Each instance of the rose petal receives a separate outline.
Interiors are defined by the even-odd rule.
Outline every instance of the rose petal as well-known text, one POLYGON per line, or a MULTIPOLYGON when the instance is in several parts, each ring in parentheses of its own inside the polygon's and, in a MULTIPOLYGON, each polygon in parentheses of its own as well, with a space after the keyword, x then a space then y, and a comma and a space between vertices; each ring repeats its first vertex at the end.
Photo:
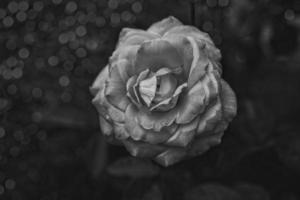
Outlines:
POLYGON ((174 34, 175 35, 182 35, 188 37, 192 37, 197 40, 203 40, 208 43, 213 44, 213 42, 208 34, 208 33, 203 32, 201 31, 197 28, 193 26, 185 25, 180 25, 182 26, 177 26, 170 29, 164 34, 165 39, 166 38, 174 34))
POLYGON ((208 107, 204 113, 200 116, 200 121, 197 130, 197 135, 200 135, 204 133, 204 132, 211 131, 221 122, 222 118, 222 108, 220 99, 218 99, 214 104, 208 107))
POLYGON ((105 93, 106 97, 109 101, 111 103, 118 108, 124 111, 130 102, 129 101, 126 94, 127 94, 126 87, 126 82, 128 78, 127 69, 130 68, 130 64, 127 60, 123 59, 113 63, 110 69, 109 77, 107 80, 105 89, 105 93))
POLYGON ((100 90, 102 91, 99 91, 92 101, 92 102, 98 111, 100 115, 101 115, 108 121, 113 121, 121 123, 124 123, 125 119, 125 117, 124 112, 114 106, 108 102, 104 94, 104 90, 100 90))
POLYGON ((159 84, 160 82, 160 86, 156 93, 155 97, 155 101, 158 102, 163 100, 164 99, 171 97, 175 90, 177 85, 177 81, 175 77, 170 74, 166 74, 168 75, 161 76, 160 79, 159 84))
POLYGON ((188 88, 189 88, 193 87, 195 83, 199 81, 205 74, 207 70, 208 69, 206 69, 209 63, 209 59, 207 57, 203 52, 200 55, 200 50, 196 41, 191 37, 186 38, 189 40, 193 49, 193 59, 189 73, 188 82, 188 88))
POLYGON ((136 94, 136 91, 134 90, 134 86, 136 83, 137 79, 137 75, 130 77, 128 81, 127 82, 126 87, 127 91, 127 95, 130 99, 136 106, 140 106, 140 105, 139 101, 140 102, 139 98, 136 94))
POLYGON ((100 128, 103 134, 107 136, 111 135, 113 131, 113 128, 111 124, 100 115, 99 116, 100 128))
POLYGON ((169 126, 175 121, 177 112, 176 106, 175 108, 170 110, 166 112, 148 112, 141 110, 137 113, 137 118, 140 125, 145 129, 149 130, 151 129, 157 132, 161 131, 162 128, 169 126))
POLYGON ((155 75, 159 77, 165 75, 172 73, 172 71, 170 69, 166 68, 162 68, 158 70, 155 74, 155 75))
POLYGON ((173 73, 179 73, 182 71, 181 67, 183 63, 181 56, 179 54, 175 48, 168 42, 164 40, 158 39, 157 39, 142 44, 137 53, 135 65, 134 64, 135 69, 135 73, 138 74, 146 69, 149 69, 154 72, 164 67, 171 69, 173 73))
POLYGON ((150 108, 150 111, 167 111, 175 107, 178 99, 178 96, 173 96, 171 97, 170 97, 164 100, 150 108))
POLYGON ((186 147, 193 139, 196 132, 199 121, 199 117, 197 117, 191 122, 186 124, 180 125, 175 133, 167 142, 168 145, 170 145, 182 147, 186 147))
POLYGON ((171 136, 169 132, 165 130, 159 131, 161 132, 156 132, 152 130, 148 130, 144 129, 138 124, 138 120, 136 118, 137 114, 139 111, 135 106, 131 104, 126 110, 125 117, 125 127, 127 131, 130 135, 133 140, 139 141, 139 140, 147 142, 151 144, 156 144, 164 142, 171 136))
POLYGON ((123 28, 121 32, 120 31, 119 39, 117 47, 128 45, 139 45, 146 41, 148 41, 154 39, 161 37, 160 36, 154 33, 151 33, 143 30, 130 28, 123 28))
POLYGON ((113 129, 115 138, 119 140, 123 140, 128 138, 129 136, 128 132, 126 131, 125 126, 123 123, 114 123, 113 129))
POLYGON ((207 104, 207 97, 205 91, 204 85, 200 80, 198 83, 193 86, 193 88, 187 92, 187 94, 182 96, 180 104, 177 108, 178 108, 178 113, 176 117, 176 123, 181 124, 185 124, 190 122, 198 115, 203 112, 207 104))
POLYGON ((128 139, 122 141, 127 150, 129 151, 132 156, 143 157, 148 157, 152 158, 166 149, 166 147, 161 145, 155 145, 144 142, 139 141, 135 141, 128 139))
POLYGON ((183 124, 188 123, 191 121, 198 115, 204 111, 207 105, 217 97, 219 89, 219 85, 214 74, 215 73, 208 73, 204 78, 204 79, 195 84, 182 99, 181 105, 179 108, 179 113, 177 116, 176 123, 183 124))
POLYGON ((148 78, 140 82, 138 87, 139 93, 141 96, 141 97, 147 105, 149 107, 151 105, 152 101, 154 98, 156 93, 157 85, 157 80, 156 76, 152 76, 154 77, 148 78))
POLYGON ((205 90, 206 96, 209 102, 213 101, 218 95, 220 91, 220 85, 219 81, 220 79, 218 75, 219 74, 212 72, 214 73, 210 73, 206 74, 206 75, 202 82, 205 90))
POLYGON ((187 87, 187 84, 185 83, 176 88, 176 89, 172 97, 170 97, 164 100, 150 108, 151 111, 166 111, 171 109, 176 106, 179 95, 182 93, 183 89, 187 87))
POLYGON ((153 24, 149 27, 147 31, 153 33, 160 34, 158 35, 163 35, 165 32, 174 27, 181 26, 182 24, 179 20, 172 16, 170 16, 160 21, 153 24))
POLYGON ((205 51, 207 54, 210 59, 218 61, 221 59, 221 54, 219 49, 215 47, 215 46, 213 42, 207 33, 201 31, 195 27, 186 25, 182 25, 184 26, 178 26, 171 29, 165 33, 164 38, 170 37, 173 35, 180 35, 194 38, 199 44, 199 46, 203 46, 204 43, 205 45, 205 51))
POLYGON ((104 87, 105 81, 108 76, 108 66, 105 66, 96 78, 91 87, 90 88, 90 92, 95 96, 98 92, 98 91, 103 89, 104 87))
POLYGON ((138 76, 134 85, 133 86, 133 93, 135 97, 136 98, 138 103, 138 107, 142 106, 144 102, 139 92, 139 86, 140 82, 152 76, 153 73, 148 69, 147 69, 143 71, 138 75, 138 76))
POLYGON ((237 106, 236 97, 233 91, 229 85, 222 79, 221 80, 221 95, 220 93, 223 108, 223 112, 225 120, 229 121, 227 122, 231 121, 236 114, 237 112, 237 106))
POLYGON ((155 161, 162 165, 166 167, 174 164, 182 160, 186 155, 186 153, 184 149, 174 148, 170 148, 168 149, 162 153, 158 155, 154 158, 155 161))
POLYGON ((129 61, 132 67, 133 68, 128 69, 127 73, 129 76, 133 76, 135 74, 134 63, 136 58, 137 52, 140 47, 140 45, 132 45, 130 46, 123 46, 118 48, 114 51, 112 55, 109 59, 109 61, 112 65, 115 61, 116 62, 121 59, 125 59, 129 61))
POLYGON ((190 69, 192 64, 193 58, 197 56, 193 50, 192 46, 190 42, 185 36, 172 34, 173 35, 171 35, 167 37, 163 37, 163 39, 171 43, 177 50, 181 56, 183 60, 183 64, 182 69, 183 67, 183 72, 185 80, 186 80, 189 75, 190 69))

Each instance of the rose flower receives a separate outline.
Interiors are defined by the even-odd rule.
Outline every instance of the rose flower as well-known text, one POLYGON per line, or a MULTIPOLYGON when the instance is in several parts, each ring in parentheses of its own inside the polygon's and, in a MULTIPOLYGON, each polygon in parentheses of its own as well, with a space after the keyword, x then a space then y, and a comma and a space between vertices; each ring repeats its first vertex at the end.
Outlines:
POLYGON ((212 146, 219 144, 225 129, 236 114, 236 97, 229 85, 221 78, 220 51, 216 47, 207 33, 203 32, 192 26, 183 25, 180 21, 173 17, 169 17, 152 25, 147 31, 129 28, 125 28, 121 31, 116 49, 110 58, 108 64, 97 77, 90 90, 94 96, 93 103, 98 110, 102 133, 112 141, 117 141, 125 146, 133 156, 148 157, 165 166, 171 165, 183 159, 201 154, 206 151, 212 146))

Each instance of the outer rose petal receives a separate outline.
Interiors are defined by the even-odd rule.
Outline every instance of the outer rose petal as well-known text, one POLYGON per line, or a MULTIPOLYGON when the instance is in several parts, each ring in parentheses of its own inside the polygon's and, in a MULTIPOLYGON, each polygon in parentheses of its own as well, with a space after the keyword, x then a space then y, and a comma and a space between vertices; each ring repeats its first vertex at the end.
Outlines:
POLYGON ((187 95, 183 97, 180 108, 179 113, 177 116, 176 123, 182 124, 187 123, 191 121, 198 115, 204 111, 206 107, 213 99, 217 97, 219 89, 218 88, 219 86, 217 81, 215 77, 212 73, 208 73, 203 80, 197 83, 188 91, 187 95))
POLYGON ((168 148, 167 150, 155 157, 155 161, 162 165, 166 167, 178 162, 186 157, 187 153, 186 153, 185 149, 177 148, 168 148))
POLYGON ((170 69, 174 72, 179 74, 182 70, 181 65, 182 67, 183 61, 181 57, 175 48, 168 42, 164 40, 158 39, 157 39, 142 44, 137 53, 135 64, 134 66, 135 68, 134 73, 138 74, 148 68, 152 70, 152 71, 156 71, 163 67, 169 68, 170 69))
POLYGON ((160 145, 155 145, 144 142, 129 140, 131 139, 127 139, 122 141, 126 148, 130 153, 131 155, 141 157, 153 157, 165 150, 167 147, 160 145))
POLYGON ((229 85, 223 80, 221 78, 221 97, 223 108, 224 117, 228 122, 231 121, 236 114, 237 112, 237 106, 236 97, 233 91, 229 85))
POLYGON ((174 27, 181 26, 182 24, 179 20, 172 16, 171 16, 153 24, 149 27, 147 31, 153 33, 161 35, 163 35, 165 32, 174 27))
POLYGON ((122 123, 114 123, 113 129, 115 138, 119 140, 123 140, 129 137, 129 135, 125 128, 124 124, 122 123))
POLYGON ((171 29, 165 33, 164 37, 169 37, 173 35, 180 35, 194 38, 194 39, 201 44, 198 46, 202 46, 203 43, 205 43, 205 51, 209 57, 213 60, 219 61, 221 59, 221 55, 220 50, 216 48, 214 44, 208 34, 201 31, 195 27, 191 26, 183 25, 185 26, 178 26, 171 29))
POLYGON ((117 47, 128 45, 139 45, 143 43, 144 42, 155 39, 160 37, 160 36, 154 33, 151 33, 143 30, 130 28, 123 28, 119 36, 119 41, 117 47))
POLYGON ((200 80, 191 90, 186 93, 188 94, 183 95, 182 99, 180 99, 180 105, 178 105, 178 113, 176 117, 176 123, 183 124, 189 123, 190 122, 198 115, 203 112, 207 103, 205 89, 203 84, 200 80))
POLYGON ((173 34, 177 35, 181 35, 188 36, 192 37, 198 40, 203 40, 209 43, 213 44, 213 42, 207 33, 201 31, 195 27, 187 25, 183 25, 181 26, 177 26, 170 29, 164 34, 164 37, 167 37, 173 34))
POLYGON ((220 121, 222 121, 222 108, 220 99, 218 99, 213 105, 209 105, 207 109, 205 111, 200 117, 200 121, 197 128, 197 135, 200 135, 204 133, 204 132, 211 131, 215 128, 220 121))
POLYGON ((108 121, 113 121, 121 123, 124 123, 125 119, 125 117, 124 112, 110 104, 105 97, 104 92, 104 90, 100 90, 94 98, 92 102, 98 111, 100 115, 101 115, 108 121))
POLYGON ((104 118, 100 115, 99 114, 99 118, 100 126, 101 130, 104 135, 109 136, 112 134, 113 129, 110 123, 104 118))
POLYGON ((191 142, 194 137, 194 136, 196 133, 197 128, 199 121, 199 117, 197 117, 191 122, 187 124, 180 125, 179 127, 172 137, 171 136, 167 142, 168 145, 172 145, 176 146, 185 147, 191 142))
POLYGON ((96 95, 98 92, 104 88, 104 84, 109 73, 108 72, 108 66, 105 66, 96 78, 91 87, 90 88, 90 92, 94 95, 96 95))
POLYGON ((192 37, 188 37, 188 39, 190 42, 193 49, 193 55, 194 59, 193 59, 189 73, 188 82, 188 87, 190 88, 200 79, 204 76, 207 70, 207 67, 209 63, 209 61, 206 55, 205 55, 202 51, 200 55, 200 50, 197 43, 196 42, 192 37))
POLYGON ((107 80, 105 90, 105 94, 108 100, 115 106, 124 111, 130 102, 129 101, 126 94, 127 93, 126 88, 126 82, 128 79, 127 69, 130 68, 130 64, 127 60, 123 59, 122 59, 113 63, 113 64, 110 68, 109 78, 107 80))
POLYGON ((131 76, 135 74, 134 68, 133 68, 137 53, 137 52, 140 47, 139 45, 133 45, 129 46, 123 46, 115 50, 109 60, 110 63, 112 64, 117 61, 121 59, 125 59, 129 61, 132 67, 132 68, 127 70, 128 75, 131 76))

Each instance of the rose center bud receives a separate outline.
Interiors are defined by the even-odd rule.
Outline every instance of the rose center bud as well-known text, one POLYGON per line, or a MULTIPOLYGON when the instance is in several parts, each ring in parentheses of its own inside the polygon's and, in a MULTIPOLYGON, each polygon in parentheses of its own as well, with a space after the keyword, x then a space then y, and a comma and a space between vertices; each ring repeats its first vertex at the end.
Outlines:
POLYGON ((166 75, 158 76, 156 75, 146 79, 140 82, 139 87, 139 92, 142 98, 147 105, 149 107, 150 107, 152 103, 158 103, 163 100, 167 98, 171 97, 175 90, 177 85, 177 81, 175 77, 170 74, 164 74, 166 75))
POLYGON ((156 103, 158 103, 162 101, 167 98, 171 97, 173 94, 177 86, 177 81, 175 77, 171 74, 168 74, 158 77, 158 81, 159 80, 157 84, 157 88, 155 98, 152 100, 156 103))
POLYGON ((144 80, 139 83, 139 91, 140 95, 144 101, 147 104, 148 108, 151 104, 153 99, 154 99, 157 87, 157 77, 155 76, 152 77, 144 80))

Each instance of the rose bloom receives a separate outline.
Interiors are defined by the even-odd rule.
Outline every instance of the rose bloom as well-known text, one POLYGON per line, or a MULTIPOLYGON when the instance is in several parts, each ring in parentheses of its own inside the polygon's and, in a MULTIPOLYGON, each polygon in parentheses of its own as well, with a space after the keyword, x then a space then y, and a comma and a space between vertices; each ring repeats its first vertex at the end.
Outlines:
POLYGON ((93 102, 99 113, 100 124, 102 132, 111 141, 123 144, 133 156, 148 157, 166 167, 186 158, 201 154, 206 151, 212 146, 219 144, 225 129, 236 114, 236 97, 229 85, 221 78, 220 51, 215 46, 209 35, 192 26, 183 25, 180 21, 173 17, 168 17, 152 25, 146 31, 138 29, 125 28, 121 31, 116 49, 110 58, 108 64, 100 73, 91 87, 91 91, 94 96, 93 102))

